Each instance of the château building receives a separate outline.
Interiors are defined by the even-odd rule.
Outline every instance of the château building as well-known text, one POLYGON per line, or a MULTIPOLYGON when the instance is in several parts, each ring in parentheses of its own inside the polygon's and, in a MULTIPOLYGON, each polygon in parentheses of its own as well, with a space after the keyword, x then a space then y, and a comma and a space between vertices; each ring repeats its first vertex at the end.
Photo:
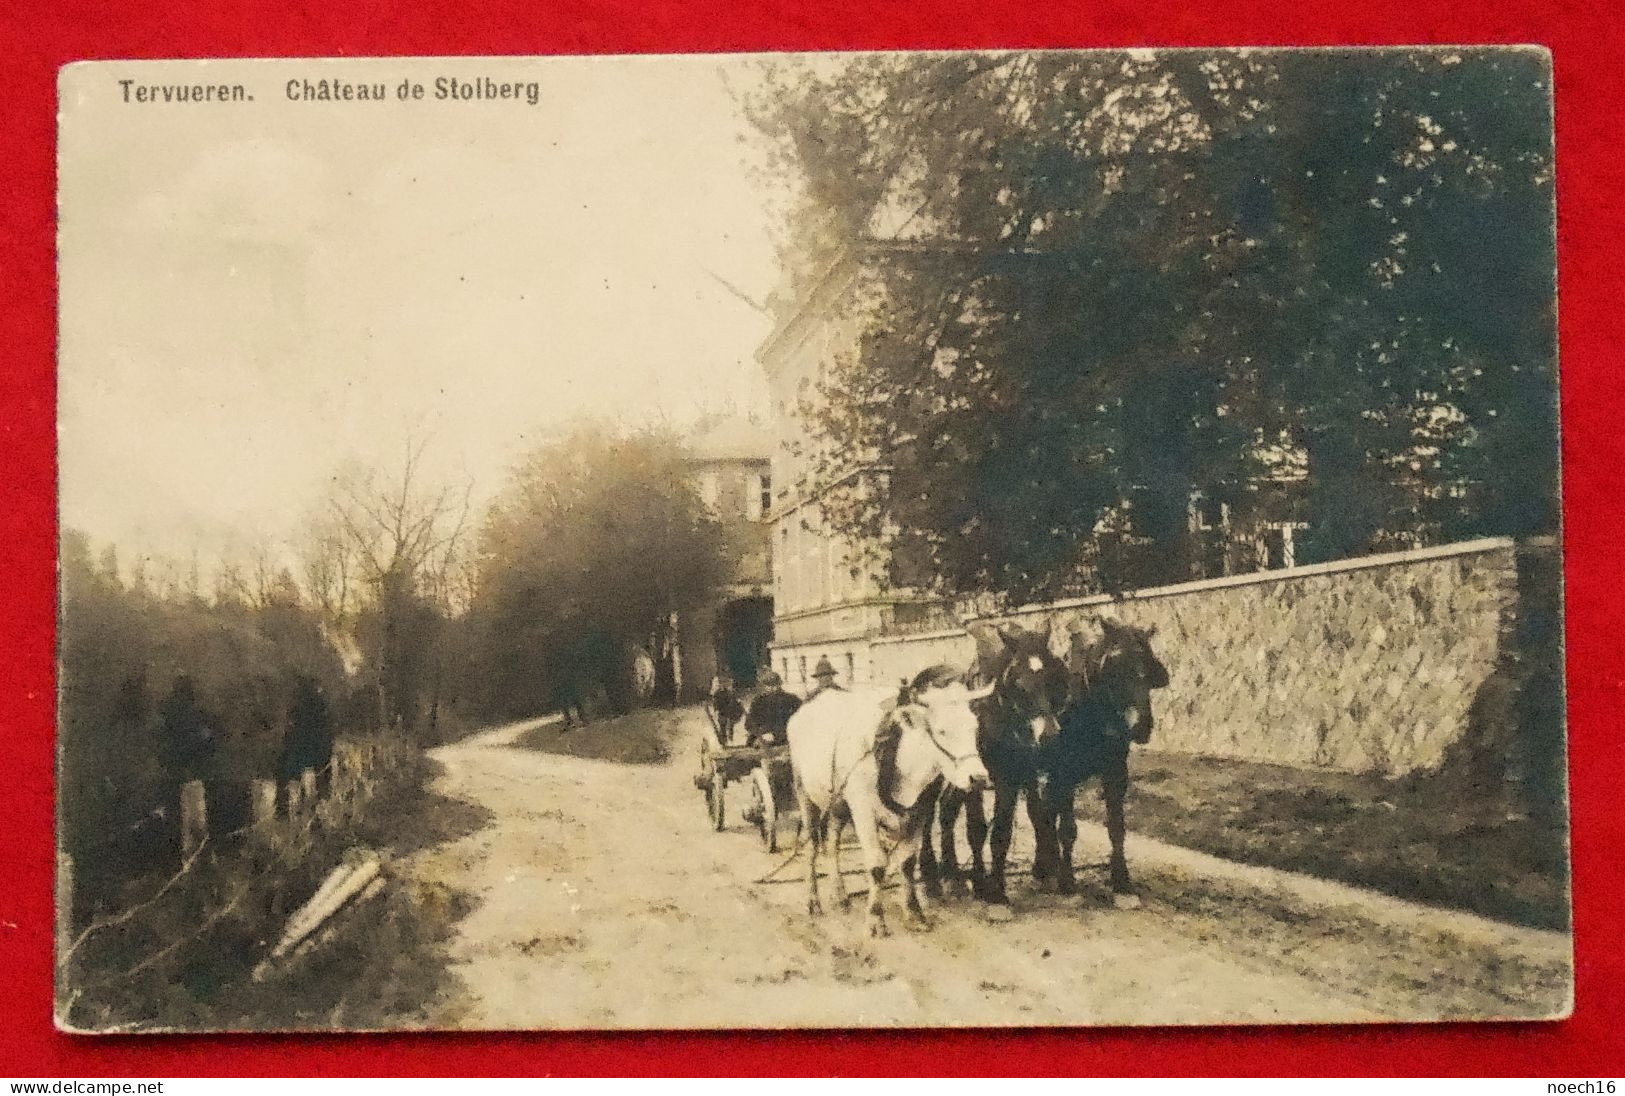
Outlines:
POLYGON ((677 682, 680 695, 691 698, 706 694, 715 675, 726 675, 743 688, 753 685, 760 670, 766 667, 773 626, 772 543, 770 524, 772 481, 770 458, 774 438, 768 429, 746 417, 728 416, 704 422, 688 441, 690 474, 697 494, 722 528, 728 573, 699 608, 683 615, 677 622, 677 682))
MULTIPOLYGON (((813 396, 837 357, 857 345, 861 321, 855 299, 860 290, 861 264, 851 252, 844 252, 780 311, 779 321, 756 353, 766 375, 775 431, 772 461, 773 619, 772 663, 790 690, 805 693, 815 685, 811 676, 820 658, 829 658, 842 684, 872 680, 869 647, 871 639, 927 617, 940 607, 940 602, 912 591, 889 588, 878 562, 828 525, 819 500, 831 484, 818 482, 800 407, 813 396)), ((846 473, 855 477, 872 473, 856 465, 846 473)))

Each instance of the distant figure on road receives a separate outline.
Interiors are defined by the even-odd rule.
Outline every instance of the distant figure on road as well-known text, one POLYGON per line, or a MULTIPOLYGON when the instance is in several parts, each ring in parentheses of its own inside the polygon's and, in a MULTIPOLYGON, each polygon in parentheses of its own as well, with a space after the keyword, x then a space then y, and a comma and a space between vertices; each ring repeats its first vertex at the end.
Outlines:
POLYGON ((734 730, 745 713, 744 707, 733 690, 731 679, 724 675, 713 677, 710 700, 712 708, 717 720, 720 740, 725 745, 731 744, 734 730))
POLYGON ((782 744, 787 741, 787 727, 789 719, 801 705, 802 701, 784 689, 781 676, 771 670, 761 676, 760 683, 763 689, 753 700, 745 719, 746 745, 754 745, 759 741, 765 745, 782 744))
POLYGON ((828 689, 838 689, 841 687, 836 683, 837 673, 827 656, 821 656, 812 675, 817 684, 807 697, 809 699, 828 689))
POLYGON ((554 705, 563 718, 561 731, 567 733, 575 727, 586 723, 583 695, 579 679, 572 667, 567 667, 556 674, 554 688, 554 705))

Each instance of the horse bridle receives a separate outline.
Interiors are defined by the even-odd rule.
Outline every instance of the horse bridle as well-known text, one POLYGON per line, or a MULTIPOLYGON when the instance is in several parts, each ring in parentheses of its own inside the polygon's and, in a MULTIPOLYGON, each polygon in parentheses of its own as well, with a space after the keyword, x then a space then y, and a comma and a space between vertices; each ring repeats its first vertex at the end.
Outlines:
POLYGON ((1039 708, 1034 715, 1028 715, 1006 698, 1003 686, 1007 685, 1015 668, 1015 662, 1013 658, 999 674, 995 680, 995 688, 990 698, 1004 711, 1024 722, 1037 716, 1048 716, 1053 719, 1059 719, 1059 713, 1055 711, 1046 698, 1044 706, 1039 708))
POLYGON ((1103 643, 1098 665, 1092 675, 1090 672, 1087 658, 1083 659, 1083 664, 1080 668, 1080 675, 1082 679, 1083 692, 1087 692, 1092 686, 1092 678, 1102 675, 1105 667, 1112 655, 1122 648, 1114 648, 1110 643, 1103 643))
MULTIPOLYGON (((979 760, 979 753, 974 751, 961 755, 954 754, 938 739, 932 728, 930 718, 924 718, 919 728, 932 746, 956 767, 961 766, 969 760, 979 760)), ((893 711, 893 718, 901 721, 906 716, 911 720, 915 717, 907 711, 909 707, 929 707, 918 700, 893 711)))
MULTIPOLYGON (((1126 648, 1119 644, 1105 643, 1093 674, 1089 672, 1088 660, 1079 668, 1083 686, 1080 697, 1088 694, 1090 690, 1097 687, 1094 682, 1104 677, 1104 669, 1114 656, 1120 656, 1129 654, 1126 648)), ((1114 723, 1120 723, 1123 728, 1123 733, 1113 733, 1112 737, 1133 738, 1133 728, 1129 727, 1123 713, 1123 706, 1109 682, 1102 681, 1098 687, 1105 693, 1105 706, 1115 716, 1114 723)))

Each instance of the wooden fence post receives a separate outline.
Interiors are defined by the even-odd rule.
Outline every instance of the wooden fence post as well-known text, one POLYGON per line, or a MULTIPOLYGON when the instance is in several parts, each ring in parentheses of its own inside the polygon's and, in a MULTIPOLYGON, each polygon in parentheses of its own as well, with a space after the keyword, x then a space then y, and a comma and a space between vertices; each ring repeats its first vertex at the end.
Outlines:
POLYGON ((269 846, 274 842, 276 815, 276 783, 269 779, 257 779, 252 782, 251 791, 251 831, 256 842, 264 846, 269 846))
POLYGON ((335 752, 331 792, 334 798, 341 803, 347 818, 353 816, 358 793, 359 779, 358 749, 351 743, 342 743, 335 752))
POLYGON ((328 766, 328 778, 327 793, 329 799, 342 804, 346 797, 346 780, 347 776, 342 743, 335 743, 328 766))
POLYGON ((303 784, 298 780, 288 780, 284 786, 286 801, 286 813, 290 837, 298 831, 303 812, 303 784))
POLYGON ((207 840, 208 829, 206 795, 204 784, 199 779, 183 783, 180 790, 180 824, 183 861, 191 859, 207 840))

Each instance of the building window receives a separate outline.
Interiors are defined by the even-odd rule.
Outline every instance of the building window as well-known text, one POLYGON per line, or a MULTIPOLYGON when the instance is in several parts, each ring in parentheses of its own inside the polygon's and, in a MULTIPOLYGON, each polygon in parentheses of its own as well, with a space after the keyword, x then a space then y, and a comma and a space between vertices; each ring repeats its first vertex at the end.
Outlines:
POLYGON ((746 504, 746 518, 751 521, 761 521, 771 510, 770 476, 765 473, 753 474, 747 486, 746 504))
POLYGON ((788 609, 801 609, 804 605, 804 561, 802 557, 802 544, 803 538, 799 513, 792 513, 785 518, 786 530, 789 539, 784 564, 787 581, 786 601, 788 609))
POLYGON ((1192 530, 1215 530, 1228 527, 1228 504, 1204 494, 1195 494, 1192 499, 1192 530))
POLYGON ((699 478, 699 492, 702 503, 707 511, 714 516, 718 513, 720 500, 720 480, 717 472, 705 472, 699 478))
POLYGON ((1264 569, 1281 569, 1291 566, 1290 562, 1292 555, 1290 529, 1276 524, 1265 528, 1262 535, 1262 565, 1264 569))
POLYGON ((779 603, 778 612, 785 612, 789 607, 789 580, 788 570, 791 561, 788 524, 782 522, 779 527, 780 546, 774 559, 772 568, 776 593, 779 603))

